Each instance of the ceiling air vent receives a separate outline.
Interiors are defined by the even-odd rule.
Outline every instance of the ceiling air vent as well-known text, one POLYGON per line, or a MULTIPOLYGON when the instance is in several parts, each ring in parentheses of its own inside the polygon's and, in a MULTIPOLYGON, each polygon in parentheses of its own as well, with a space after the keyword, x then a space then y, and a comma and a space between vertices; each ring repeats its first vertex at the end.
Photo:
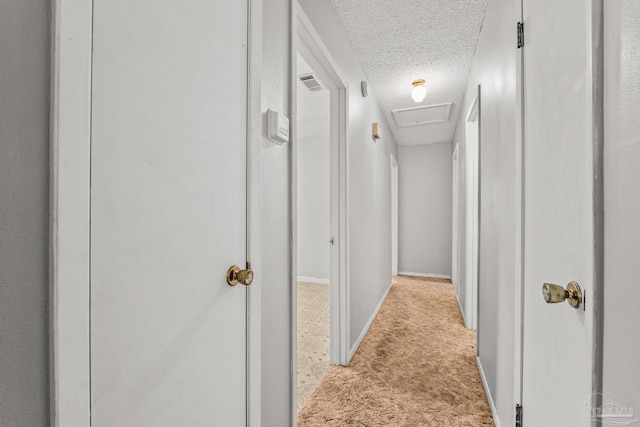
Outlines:
POLYGON ((316 91, 321 90, 324 88, 323 87, 317 78, 312 74, 306 74, 298 76, 299 81, 305 85, 310 91, 316 91))
POLYGON ((443 104, 424 106, 412 108, 395 110, 392 111, 393 116, 398 127, 403 127, 417 125, 421 125, 449 121, 452 103, 446 103, 448 104, 443 104))

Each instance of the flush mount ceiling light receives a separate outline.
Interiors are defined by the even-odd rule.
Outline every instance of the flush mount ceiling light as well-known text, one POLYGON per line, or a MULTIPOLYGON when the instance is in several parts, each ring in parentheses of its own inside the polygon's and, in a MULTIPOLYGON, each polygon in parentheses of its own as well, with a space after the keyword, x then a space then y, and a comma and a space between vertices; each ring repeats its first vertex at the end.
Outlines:
POLYGON ((413 99, 416 103, 421 102, 423 101, 426 95, 425 80, 421 79, 418 79, 414 81, 413 80, 412 84, 414 88, 413 89, 411 95, 413 99))

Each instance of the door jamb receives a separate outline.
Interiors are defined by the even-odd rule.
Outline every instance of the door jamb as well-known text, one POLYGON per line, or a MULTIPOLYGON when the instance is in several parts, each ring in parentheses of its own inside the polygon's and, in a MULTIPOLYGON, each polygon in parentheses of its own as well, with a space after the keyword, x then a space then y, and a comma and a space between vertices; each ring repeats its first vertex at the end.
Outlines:
POLYGON ((459 243, 458 238, 459 231, 458 227, 459 207, 458 199, 459 197, 459 144, 456 142, 452 156, 452 282, 456 288, 458 295, 460 291, 459 286, 459 258, 458 249, 459 243))
MULTIPOLYGON (((54 0, 52 22, 51 156, 50 271, 50 362, 51 424, 55 427, 85 427, 90 425, 91 405, 90 343, 90 256, 91 110, 93 19, 93 6, 91 2, 75 2, 71 0, 54 0)), ((260 81, 262 0, 247 0, 248 38, 247 138, 248 144, 248 202, 251 207, 247 217, 248 234, 252 237, 247 246, 247 255, 252 254, 253 267, 257 270, 256 282, 260 281, 259 269, 260 203, 259 191, 260 165, 261 119, 260 81)), ((247 294, 247 424, 260 426, 260 287, 255 285, 247 294)))
POLYGON ((397 159, 393 152, 390 156, 391 169, 390 171, 391 177, 391 243, 392 253, 391 272, 392 276, 398 275, 398 265, 399 259, 398 254, 399 244, 398 240, 399 222, 398 218, 399 210, 398 202, 399 198, 399 167, 397 159))
POLYGON ((50 362, 51 422, 54 427, 82 427, 90 425, 90 307, 90 166, 91 100, 92 44, 92 24, 93 6, 91 2, 75 2, 71 0, 55 0, 53 5, 51 124, 51 153, 50 274, 51 309, 50 314, 50 362))
POLYGON ((604 337, 605 284, 604 275, 605 250, 604 246, 605 238, 604 213, 605 206, 604 191, 604 69, 604 0, 591 0, 591 13, 589 17, 591 32, 590 47, 591 51, 592 103, 591 111, 593 120, 592 125, 593 161, 593 180, 594 242, 594 280, 592 292, 593 315, 592 362, 593 360, 591 384, 596 407, 600 407, 603 403, 604 337))
MULTIPOLYGON (((515 245, 514 249, 515 271, 514 283, 515 287, 514 316, 514 398, 515 404, 523 405, 523 359, 524 327, 524 209, 525 193, 524 146, 524 46, 516 51, 516 99, 515 122, 516 129, 515 136, 515 181, 514 192, 515 220, 515 245)), ((523 0, 515 0, 515 14, 518 22, 523 22, 523 0)), ((516 418, 516 410, 514 406, 511 420, 516 418)))
MULTIPOLYGON (((331 279, 330 288, 331 310, 331 363, 346 366, 349 362, 349 285, 348 198, 347 178, 348 174, 348 88, 335 62, 310 21, 298 4, 297 11, 296 34, 296 50, 314 70, 330 91, 331 150, 331 191, 333 202, 331 217, 331 232, 336 241, 331 256, 331 279)), ((292 193, 292 207, 296 206, 296 194, 292 193)), ((293 171, 296 165, 296 159, 292 158, 293 171)), ((293 286, 297 277, 293 274, 294 281, 293 286)))
POLYGON ((476 330, 478 326, 479 263, 480 221, 480 148, 481 132, 480 89, 478 85, 477 93, 469 109, 465 122, 467 126, 471 122, 477 122, 477 133, 475 141, 470 142, 468 132, 465 133, 466 183, 466 190, 465 199, 467 203, 465 209, 465 255, 465 290, 471 290, 470 294, 465 294, 465 304, 467 311, 465 318, 468 328, 476 330), (473 151, 469 150, 471 144, 474 144, 473 151), (473 202, 470 206, 468 202, 473 202))

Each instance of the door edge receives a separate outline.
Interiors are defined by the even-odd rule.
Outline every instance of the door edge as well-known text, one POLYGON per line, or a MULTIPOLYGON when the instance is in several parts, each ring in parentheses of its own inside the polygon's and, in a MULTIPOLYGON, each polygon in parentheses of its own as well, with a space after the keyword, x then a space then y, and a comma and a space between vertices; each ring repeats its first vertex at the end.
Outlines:
POLYGON ((92 2, 76 2, 69 0, 55 0, 53 4, 51 60, 52 64, 51 122, 50 253, 50 394, 50 420, 53 427, 84 427, 90 425, 91 400, 90 352, 90 175, 91 119, 92 28, 93 8, 92 2))
POLYGON ((248 37, 247 50, 247 126, 246 134, 247 162, 247 206, 246 219, 247 227, 246 260, 251 263, 255 275, 254 279, 256 283, 252 286, 247 287, 246 302, 246 409, 246 426, 259 427, 261 423, 262 389, 261 385, 262 347, 262 280, 261 237, 261 195, 260 191, 261 171, 262 118, 261 109, 262 41, 262 12, 263 0, 247 0, 248 21, 247 26, 248 37))

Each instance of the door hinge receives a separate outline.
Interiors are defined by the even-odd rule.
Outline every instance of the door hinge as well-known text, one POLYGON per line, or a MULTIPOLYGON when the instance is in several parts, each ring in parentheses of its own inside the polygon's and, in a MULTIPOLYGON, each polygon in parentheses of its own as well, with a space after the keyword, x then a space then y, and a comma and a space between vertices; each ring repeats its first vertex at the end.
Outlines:
POLYGON ((522 407, 520 404, 516 404, 515 426, 516 427, 522 427, 522 407))
POLYGON ((518 22, 517 25, 517 48, 519 49, 523 47, 524 45, 524 25, 522 22, 518 22))

